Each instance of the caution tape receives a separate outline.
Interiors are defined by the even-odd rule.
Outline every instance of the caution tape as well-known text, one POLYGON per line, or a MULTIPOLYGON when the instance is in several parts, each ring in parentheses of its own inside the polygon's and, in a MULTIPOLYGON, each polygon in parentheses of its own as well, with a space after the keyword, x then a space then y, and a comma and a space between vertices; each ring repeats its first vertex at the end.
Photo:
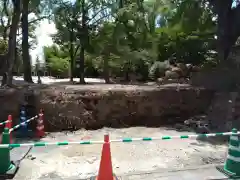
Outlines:
POLYGON ((24 125, 37 118, 38 118, 38 115, 37 115, 33 117, 15 126, 9 130, 10 133, 15 130, 19 128, 19 127, 24 125))
POLYGON ((238 133, 229 132, 219 133, 201 134, 188 135, 174 136, 167 136, 155 137, 151 137, 135 138, 127 138, 112 140, 109 141, 111 142, 125 142, 142 141, 148 141, 159 140, 163 140, 180 139, 197 139, 211 137, 222 136, 239 135, 240 133, 240 131, 236 132, 238 133))
MULTIPOLYGON (((236 132, 230 132, 218 133, 202 134, 188 135, 174 136, 170 136, 152 137, 132 138, 127 138, 111 140, 108 142, 113 142, 111 143, 118 142, 124 142, 143 141, 147 141, 162 140, 181 139, 194 139, 211 137, 222 136, 239 135, 240 133, 240 131, 236 132)), ((0 144, 0 148, 13 148, 27 146, 39 147, 44 146, 49 146, 54 145, 58 146, 75 145, 81 145, 98 144, 102 144, 105 142, 103 141, 86 141, 72 142, 64 141, 62 142, 45 142, 33 143, 15 144, 0 144)))
POLYGON ((44 142, 32 143, 16 144, 0 144, 0 148, 11 148, 22 147, 31 146, 36 147, 53 146, 58 146, 75 145, 83 145, 98 144, 102 144, 105 142, 103 141, 86 141, 72 142, 65 141, 61 142, 44 142))

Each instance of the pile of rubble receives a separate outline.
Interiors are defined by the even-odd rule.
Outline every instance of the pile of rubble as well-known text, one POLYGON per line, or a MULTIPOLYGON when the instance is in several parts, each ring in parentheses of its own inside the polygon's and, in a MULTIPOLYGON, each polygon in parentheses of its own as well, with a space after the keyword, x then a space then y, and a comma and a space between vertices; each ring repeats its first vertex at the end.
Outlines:
POLYGON ((192 74, 192 73, 201 71, 200 70, 200 67, 192 65, 193 64, 176 63, 172 64, 168 63, 170 64, 166 67, 164 74, 164 76, 157 79, 157 82, 162 83, 168 83, 166 82, 173 83, 188 83, 190 78, 191 78, 192 74))

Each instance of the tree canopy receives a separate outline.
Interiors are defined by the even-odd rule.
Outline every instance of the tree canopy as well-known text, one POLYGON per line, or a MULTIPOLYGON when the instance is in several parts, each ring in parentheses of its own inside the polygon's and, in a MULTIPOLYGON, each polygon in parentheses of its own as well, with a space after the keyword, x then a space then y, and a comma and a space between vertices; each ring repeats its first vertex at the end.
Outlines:
POLYGON ((8 84, 11 84, 11 77, 14 69, 18 69, 18 73, 24 73, 24 77, 25 81, 32 82, 31 75, 32 71, 31 66, 31 59, 29 53, 29 48, 33 47, 36 42, 35 30, 41 20, 45 18, 54 23, 57 31, 52 36, 54 43, 51 47, 44 47, 45 67, 49 74, 60 77, 69 77, 71 81, 76 77, 80 77, 80 82, 84 83, 84 76, 104 77, 106 82, 110 82, 110 77, 121 77, 127 81, 131 79, 130 76, 134 74, 141 80, 145 80, 149 79, 149 73, 157 70, 161 66, 165 66, 163 62, 174 59, 175 63, 193 64, 199 66, 216 66, 222 62, 227 61, 231 49, 235 44, 240 34, 240 25, 238 20, 240 16, 240 6, 239 1, 229 0, 220 1, 216 0, 116 0, 78 0, 74 1, 62 0, 57 1, 55 0, 22 0, 18 1, 12 0, 4 0, 0 2, 0 54, 6 54, 7 63, 3 63, 5 70, 8 84), (15 62, 18 58, 19 64, 13 69, 15 62), (29 14, 33 14, 34 18, 29 20, 29 14), (214 52, 218 51, 218 57, 214 52), (23 68, 19 69, 20 63, 23 68))

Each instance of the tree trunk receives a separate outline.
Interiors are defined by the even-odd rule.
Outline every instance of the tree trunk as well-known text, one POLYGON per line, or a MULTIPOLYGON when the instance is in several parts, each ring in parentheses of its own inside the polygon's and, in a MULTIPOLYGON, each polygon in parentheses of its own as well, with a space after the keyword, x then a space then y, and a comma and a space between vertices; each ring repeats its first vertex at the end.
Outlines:
POLYGON ((109 67, 108 58, 110 58, 106 55, 103 56, 104 60, 103 58, 104 64, 104 77, 105 83, 109 84, 110 83, 109 72, 109 67))
POLYGON ((120 0, 119 3, 119 8, 123 8, 124 6, 124 0, 120 0))
POLYGON ((29 34, 28 25, 28 10, 29 0, 23 0, 22 3, 22 20, 21 18, 22 24, 22 51, 23 65, 24 77, 24 81, 31 83, 33 83, 32 77, 30 57, 29 50, 29 45, 28 38, 29 34))
POLYGON ((6 80, 6 84, 9 86, 13 85, 12 84, 12 74, 14 63, 15 54, 16 42, 16 36, 18 25, 20 19, 21 9, 21 0, 12 0, 13 4, 13 10, 12 21, 9 34, 8 46, 7 61, 7 67, 6 80))
POLYGON ((85 81, 84 76, 85 78, 84 71, 84 64, 85 58, 84 54, 85 50, 83 46, 81 46, 80 53, 80 84, 85 84, 85 81))
POLYGON ((109 53, 110 51, 108 50, 111 50, 111 46, 110 44, 106 44, 102 53, 103 59, 103 72, 105 83, 109 84, 110 83, 111 83, 110 79, 109 66, 109 59, 110 53, 109 53))
POLYGON ((87 23, 86 25, 87 21, 87 10, 85 8, 85 0, 82 0, 81 8, 82 10, 82 26, 81 41, 80 39, 81 43, 80 58, 80 84, 85 84, 85 78, 84 80, 85 76, 84 73, 85 67, 84 69, 85 59, 85 54, 84 56, 85 49, 88 39, 88 34, 87 23))
POLYGON ((70 35, 70 69, 69 67, 70 72, 69 70, 70 81, 73 82, 73 76, 74 62, 74 51, 73 47, 74 49, 73 40, 74 42, 73 37, 73 32, 74 34, 73 29, 71 29, 70 33, 69 31, 70 35))
POLYGON ((14 61, 13 71, 18 75, 18 67, 19 69, 18 62, 18 49, 16 46, 15 50, 15 54, 14 61))
POLYGON ((5 40, 6 42, 7 38, 7 32, 8 28, 4 28, 3 33, 3 40, 5 40))
POLYGON ((227 60, 232 47, 235 43, 240 34, 240 20, 239 22, 240 14, 240 6, 239 4, 236 8, 232 8, 232 0, 226 0, 222 1, 216 0, 209 0, 210 3, 213 7, 214 12, 218 15, 217 24, 217 48, 219 60, 222 62, 227 60))

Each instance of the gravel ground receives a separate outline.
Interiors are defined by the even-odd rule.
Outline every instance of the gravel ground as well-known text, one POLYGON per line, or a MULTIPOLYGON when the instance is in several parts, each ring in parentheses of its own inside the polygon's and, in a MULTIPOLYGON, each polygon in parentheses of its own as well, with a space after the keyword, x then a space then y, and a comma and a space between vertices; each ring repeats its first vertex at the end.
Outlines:
MULTIPOLYGON (((159 170, 169 170, 177 168, 187 168, 200 165, 209 164, 216 164, 224 162, 227 152, 227 145, 214 145, 206 142, 189 139, 185 139, 183 140, 173 140, 142 142, 120 143, 111 143, 112 160, 114 173, 120 176, 133 173, 141 173, 159 170)), ((101 151, 101 145, 74 145, 72 146, 53 146, 32 148, 28 155, 21 161, 20 169, 14 179, 17 180, 41 180, 82 179, 90 177, 97 174, 99 166, 101 151)), ((165 128, 156 128, 134 127, 133 128, 117 129, 105 128, 94 131, 81 130, 76 132, 54 133, 49 134, 43 141, 79 141, 85 139, 98 140, 102 140, 104 134, 109 133, 111 139, 114 139, 126 137, 154 137, 166 135, 173 135, 194 134, 187 132, 178 132, 174 130, 169 130, 165 128)), ((14 157, 20 158, 27 151, 26 147, 14 149, 14 157)))
MULTIPOLYGON (((59 79, 54 78, 54 77, 45 76, 41 76, 41 80, 43 84, 51 84, 58 83, 69 82, 69 78, 59 79)), ((85 81, 88 83, 104 83, 106 82, 102 79, 98 78, 85 78, 85 81)), ((22 76, 14 76, 13 78, 15 83, 22 83, 20 82, 24 83, 23 78, 22 76)), ((38 77, 36 76, 32 76, 32 79, 34 83, 37 83, 38 79, 38 77)), ((79 82, 79 78, 74 78, 73 80, 77 82, 79 82)))
MULTIPOLYGON (((57 88, 60 86, 66 89, 73 90, 80 90, 84 91, 88 90, 101 91, 107 91, 111 90, 118 91, 134 91, 140 90, 151 91, 156 90, 160 88, 186 88, 190 87, 190 84, 170 83, 164 84, 159 86, 154 82, 141 83, 131 84, 105 84, 105 80, 98 78, 85 78, 85 82, 90 84, 82 85, 76 84, 72 85, 72 83, 70 83, 68 78, 62 79, 55 79, 57 78, 43 76, 42 78, 41 76, 42 84, 48 85, 52 85, 53 88, 57 88)), ((33 81, 35 84, 28 83, 23 81, 23 77, 19 77, 15 76, 13 78, 13 84, 19 86, 24 85, 39 86, 36 81, 38 80, 37 76, 32 76, 33 81)), ((74 78, 74 82, 79 82, 79 78, 74 78)), ((0 83, 1 81, 1 76, 0 78, 0 83)))

